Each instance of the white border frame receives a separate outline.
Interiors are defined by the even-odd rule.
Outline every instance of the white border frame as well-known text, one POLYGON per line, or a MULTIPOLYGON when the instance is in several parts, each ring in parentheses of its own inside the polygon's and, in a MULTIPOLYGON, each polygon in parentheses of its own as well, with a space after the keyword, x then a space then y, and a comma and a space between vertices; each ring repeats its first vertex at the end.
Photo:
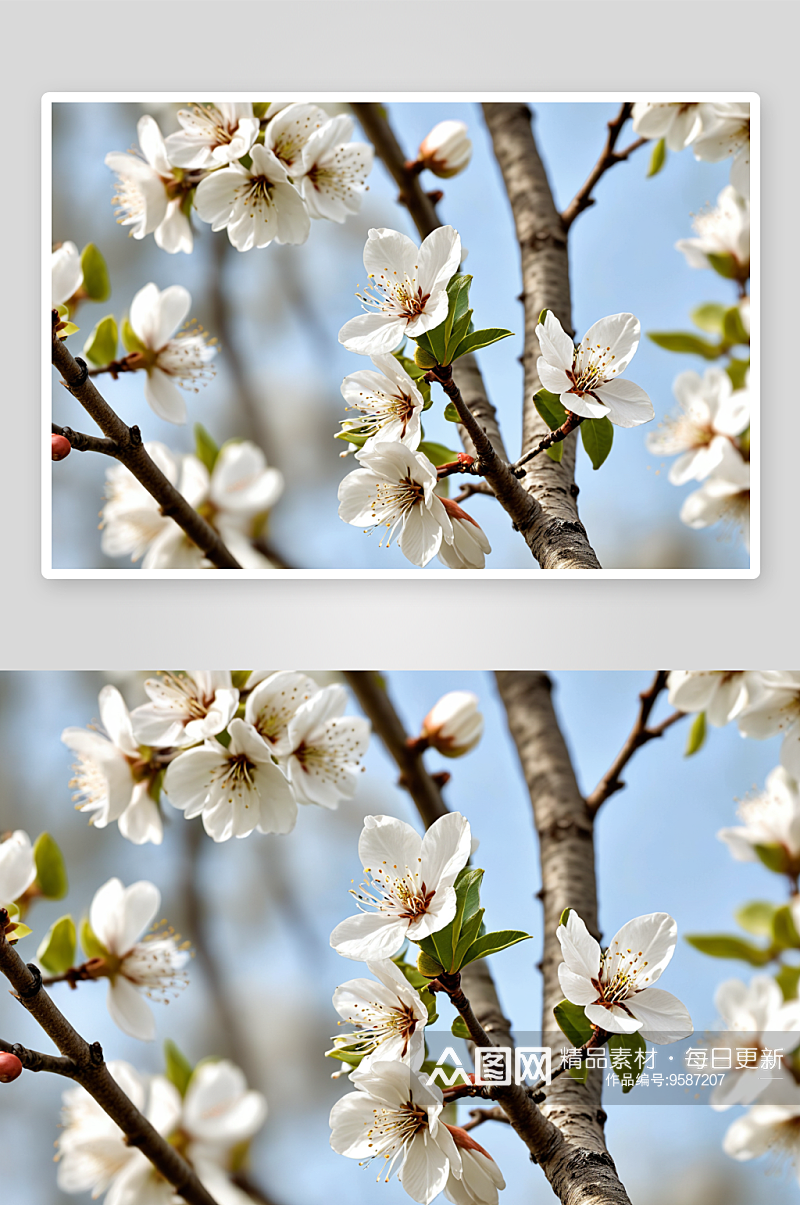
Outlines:
MULTIPOLYGON (((428 581, 475 579, 484 580, 613 579, 619 580, 756 579, 760 574, 761 532, 760 311, 761 307, 760 186, 760 96, 751 92, 658 92, 625 90, 609 92, 471 92, 423 93, 323 92, 314 96, 321 102, 377 101, 389 103, 448 101, 459 103, 516 101, 528 103, 637 101, 678 102, 749 102, 751 109, 751 377, 753 396, 751 431, 751 542, 749 569, 685 569, 663 570, 625 569, 577 570, 505 569, 464 570, 432 569, 304 569, 263 571, 243 570, 167 570, 119 569, 53 569, 52 562, 52 462, 48 454, 52 409, 51 325, 50 321, 52 222, 52 106, 57 103, 158 102, 186 103, 187 92, 51 92, 42 96, 42 308, 42 417, 41 458, 42 480, 42 576, 47 579, 154 580, 207 579, 211 571, 214 580, 337 579, 428 581)), ((262 97, 259 93, 216 91, 207 95, 210 101, 268 100, 307 101, 308 93, 283 92, 262 97)))

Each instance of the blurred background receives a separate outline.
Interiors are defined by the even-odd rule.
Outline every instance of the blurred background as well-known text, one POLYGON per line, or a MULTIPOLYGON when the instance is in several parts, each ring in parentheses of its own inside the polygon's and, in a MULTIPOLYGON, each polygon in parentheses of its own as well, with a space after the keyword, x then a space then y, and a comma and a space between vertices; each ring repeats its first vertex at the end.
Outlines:
MULTIPOLYGON (((259 836, 215 846, 200 827, 165 805, 166 832, 162 846, 134 847, 114 827, 96 831, 71 806, 70 753, 59 741, 62 728, 98 719, 97 692, 109 680, 121 689, 130 708, 144 701, 143 673, 1 673, 0 678, 0 830, 52 831, 64 851, 71 880, 67 900, 37 902, 27 917, 35 932, 19 947, 28 960, 51 922, 68 910, 79 919, 98 887, 114 874, 126 884, 148 877, 161 889, 163 916, 198 948, 187 989, 167 1006, 153 1004, 159 1036, 152 1045, 126 1038, 107 1015, 103 984, 53 987, 58 1004, 85 1037, 102 1041, 107 1058, 126 1058, 144 1073, 162 1071, 162 1040, 175 1039, 192 1062, 209 1055, 242 1057, 251 1084, 266 1093, 271 1113, 252 1147, 252 1173, 278 1205, 324 1205, 339 1198, 356 1205, 409 1201, 398 1183, 375 1185, 375 1174, 329 1149, 329 1108, 349 1087, 329 1077, 335 1065, 323 1058, 338 1020, 330 1002, 334 987, 361 972, 328 948, 329 931, 352 910, 348 889, 362 875, 356 846, 364 814, 390 813, 417 826, 417 818, 377 740, 371 743, 356 798, 333 812, 304 807, 290 837, 259 836), (223 1024, 201 945, 224 972, 224 998, 237 1024, 223 1024)), ((626 773, 627 789, 606 803, 596 825, 601 926, 607 939, 628 919, 647 912, 668 910, 684 933, 734 930, 733 909, 752 897, 779 900, 782 884, 759 864, 736 864, 715 834, 735 821, 736 800, 762 785, 779 757, 779 740, 743 741, 734 725, 710 732, 706 746, 690 760, 682 756, 689 724, 683 722, 639 752, 626 773)), ((541 909, 534 897, 541 881, 529 800, 491 675, 483 673, 399 672, 387 675, 388 686, 408 730, 415 732, 430 707, 447 690, 476 691, 487 723, 482 743, 463 760, 446 761, 430 750, 425 756, 429 769, 452 771, 446 803, 467 815, 480 845, 476 863, 486 869, 482 899, 490 928, 524 927, 534 938, 491 959, 499 995, 518 1033, 538 1029, 540 1014, 541 909)), ((621 1177, 636 1205, 785 1205, 798 1197, 792 1175, 765 1178, 764 1163, 736 1165, 722 1153, 720 1142, 737 1109, 721 1115, 707 1108, 629 1104, 610 1108, 606 1136, 621 1177)), ((3 1135, 2 1205, 55 1205, 68 1199, 57 1191, 52 1159, 62 1085, 55 1077, 27 1075, 0 1089, 0 1131, 3 1135)), ((557 672, 554 699, 582 790, 592 790, 629 731, 648 672, 557 672)), ((697 1030, 714 1025, 714 988, 726 977, 750 978, 749 967, 707 959, 680 940, 664 985, 687 1005, 697 1030)), ((508 1182, 502 1205, 546 1205, 555 1198, 509 1128, 487 1122, 478 1136, 497 1160, 508 1182)), ((48 1040, 9 995, 0 991, 0 1035, 45 1050, 48 1040)), ((309 671, 322 685, 333 675, 309 671)), ((669 714, 663 699, 654 719, 669 714)))
MULTIPOLYGON (((387 226, 418 237, 382 164, 375 163, 361 212, 342 225, 314 221, 308 242, 300 247, 274 245, 240 255, 224 234, 195 219, 195 248, 191 256, 162 252, 150 235, 138 243, 116 225, 112 206, 113 176, 102 160, 109 151, 135 147, 137 119, 152 112, 166 135, 178 128, 175 104, 56 103, 53 110, 53 241, 96 242, 111 268, 112 295, 109 303, 83 303, 69 347, 77 355, 95 322, 112 311, 120 322, 137 290, 152 280, 161 288, 182 283, 193 295, 192 315, 222 342, 215 380, 189 399, 189 425, 179 429, 159 419, 147 407, 138 374, 100 380, 108 399, 128 423, 139 423, 144 434, 182 452, 193 450, 192 423, 201 421, 219 442, 234 436, 256 440, 286 477, 286 492, 271 514, 269 539, 286 560, 300 568, 407 569, 410 565, 396 547, 387 550, 337 518, 337 486, 356 462, 338 458, 343 445, 332 438, 345 411, 339 388, 343 377, 363 367, 365 359, 343 350, 336 339, 341 325, 359 311, 355 288, 365 283, 362 254, 368 228, 387 226), (244 378, 237 380, 232 350, 241 362, 244 378)), ((673 243, 692 234, 691 215, 712 204, 728 180, 729 163, 696 162, 689 150, 669 157, 665 170, 648 180, 649 146, 606 175, 596 190, 597 204, 578 219, 570 235, 573 321, 579 336, 604 315, 630 310, 645 330, 690 330, 689 309, 706 300, 734 302, 730 285, 712 272, 691 269, 673 243)), ((387 106, 400 142, 410 158, 431 127, 444 118, 465 121, 475 150, 466 172, 450 181, 423 175, 425 187, 445 190, 439 216, 459 230, 474 280, 471 295, 477 325, 511 328, 517 335, 479 354, 480 363, 511 456, 519 455, 522 399, 522 317, 519 255, 507 200, 478 104, 405 102, 387 106)), ((644 446, 648 426, 617 432, 610 460, 595 473, 581 447, 578 454, 581 517, 605 568, 744 568, 750 562, 740 541, 717 528, 691 532, 678 519, 682 498, 697 486, 673 487, 666 469, 644 446)), ((102 457, 75 454, 53 472, 53 567, 58 568, 133 568, 129 560, 114 562, 102 554, 95 518, 101 507, 106 463, 102 457)), ((619 111, 617 103, 536 103, 534 129, 559 209, 564 208, 589 173, 605 141, 605 123, 619 111)), ((657 422, 673 408, 672 382, 679 371, 705 368, 702 359, 666 352, 643 338, 629 374, 653 399, 657 422)), ((493 543, 489 568, 536 568, 526 547, 492 499, 476 497, 467 505, 493 543)), ((85 431, 92 423, 55 379, 54 421, 85 431)), ((457 437, 437 401, 425 419, 426 438, 458 448, 457 437)))

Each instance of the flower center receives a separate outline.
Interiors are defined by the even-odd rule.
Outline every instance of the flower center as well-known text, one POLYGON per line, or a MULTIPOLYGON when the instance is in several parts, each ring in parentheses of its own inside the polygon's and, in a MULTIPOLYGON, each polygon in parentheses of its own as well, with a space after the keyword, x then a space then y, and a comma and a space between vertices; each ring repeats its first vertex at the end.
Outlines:
POLYGON ((403 437, 406 432, 408 424, 415 412, 416 406, 414 399, 409 395, 403 392, 392 394, 377 391, 367 395, 360 395, 365 400, 346 406, 346 410, 357 410, 361 412, 362 420, 359 424, 359 433, 368 431, 372 435, 393 420, 400 421, 403 437))
POLYGON ((425 1110, 410 1100, 395 1110, 384 1106, 378 1106, 373 1111, 373 1119, 367 1130, 368 1144, 373 1150, 368 1157, 360 1162, 360 1166, 366 1166, 375 1158, 380 1156, 391 1161, 386 1169, 386 1178, 388 1182, 394 1161, 401 1152, 406 1149, 415 1135, 428 1128, 428 1117, 425 1110))
POLYGON ((584 339, 574 353, 573 369, 567 373, 573 383, 572 391, 581 395, 592 391, 608 381, 619 370, 611 364, 617 357, 611 353, 611 347, 603 348, 601 344, 590 346, 584 339))
POLYGON ((426 304, 430 297, 430 293, 424 293, 414 277, 405 276, 401 279, 397 273, 387 268, 378 274, 370 273, 369 278, 372 283, 363 293, 356 294, 365 309, 375 309, 388 315, 400 315, 410 322, 424 313, 426 304))
POLYGON ((415 506, 424 504, 425 494, 424 485, 406 476, 398 482, 377 481, 374 487, 375 491, 370 504, 371 514, 374 521, 372 525, 365 529, 365 534, 369 534, 380 526, 384 526, 389 530, 379 543, 379 547, 389 547, 396 530, 406 516, 415 506))

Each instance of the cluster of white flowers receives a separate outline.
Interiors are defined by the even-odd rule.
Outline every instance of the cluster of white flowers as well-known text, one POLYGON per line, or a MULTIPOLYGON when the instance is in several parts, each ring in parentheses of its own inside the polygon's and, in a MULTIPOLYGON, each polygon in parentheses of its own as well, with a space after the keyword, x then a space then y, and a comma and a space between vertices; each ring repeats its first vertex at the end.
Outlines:
POLYGON ((743 388, 734 391, 727 371, 711 366, 702 377, 694 371, 681 372, 674 384, 674 392, 681 408, 681 414, 665 418, 660 430, 648 435, 648 448, 656 454, 679 457, 670 468, 669 481, 678 486, 693 480, 703 482, 701 488, 686 496, 680 511, 681 521, 697 530, 723 521, 731 530, 741 531, 745 546, 749 548, 750 508, 750 453, 749 449, 750 405, 749 370, 743 388))
POLYGON ((407 236, 389 229, 370 229, 364 252, 364 265, 371 285, 360 298, 366 312, 344 324, 338 339, 349 351, 371 356, 374 369, 357 372, 345 378, 341 390, 349 409, 358 411, 358 418, 346 421, 343 427, 367 437, 355 455, 361 467, 344 478, 338 490, 340 519, 370 532, 382 526, 388 530, 380 545, 388 547, 397 532, 400 550, 414 564, 423 568, 436 556, 451 569, 482 569, 491 547, 482 529, 464 509, 437 492, 439 480, 435 464, 421 451, 423 398, 416 384, 392 353, 406 336, 414 338, 441 325, 448 313, 447 286, 459 267, 462 246, 457 231, 447 225, 432 232, 418 248, 407 236))
POLYGON ((369 740, 369 724, 364 718, 344 715, 348 697, 344 688, 335 684, 321 688, 311 677, 296 671, 253 671, 240 687, 234 687, 230 671, 185 671, 145 682, 150 702, 129 712, 118 689, 106 685, 100 693, 100 717, 106 733, 80 728, 66 728, 61 738, 78 756, 74 780, 80 810, 89 812, 96 828, 117 821, 123 835, 137 844, 162 842, 163 822, 158 800, 162 785, 170 804, 190 819, 201 814, 206 831, 216 842, 253 833, 288 833, 295 825, 299 802, 331 808, 354 795, 360 764, 369 740))
POLYGON ((690 145, 697 160, 716 162, 732 157, 730 183, 743 197, 750 197, 750 105, 746 102, 706 103, 666 103, 636 102, 633 107, 633 129, 642 136, 653 139, 664 139, 669 150, 679 151, 690 145))
MULTIPOLYGON (((144 444, 151 458, 192 507, 203 515, 244 569, 272 569, 272 562, 253 545, 267 513, 283 494, 284 480, 280 470, 268 466, 262 450, 250 441, 232 442, 223 445, 210 472, 195 454, 176 455, 162 443, 154 441, 144 444)), ((134 562, 141 559, 143 569, 194 569, 211 567, 201 550, 189 538, 173 518, 164 515, 155 499, 125 466, 117 464, 106 470, 105 504, 101 513, 102 551, 111 558, 129 555, 134 562)))
MULTIPOLYGON (((218 1205, 247 1205, 251 1198, 230 1180, 235 1162, 267 1116, 267 1103, 262 1094, 248 1089, 241 1069, 227 1061, 204 1061, 194 1070, 184 1096, 166 1076, 143 1077, 128 1063, 114 1060, 107 1065, 112 1077, 163 1138, 179 1148, 218 1205)), ((175 1191, 139 1149, 126 1143, 124 1134, 82 1086, 72 1087, 63 1092, 62 1127, 57 1143, 58 1187, 69 1194, 91 1192, 94 1199, 106 1192, 106 1205, 168 1205, 175 1200, 175 1191)))
POLYGON ((348 1076, 356 1088, 337 1102, 330 1113, 331 1147, 340 1154, 359 1160, 362 1166, 381 1158, 386 1182, 395 1171, 406 1193, 422 1205, 428 1205, 441 1191, 456 1205, 497 1205, 498 1193, 506 1184, 493 1158, 459 1127, 446 1124, 441 1117, 444 1103, 441 1089, 420 1072, 424 1058, 424 1028, 429 1014, 425 1002, 393 960, 407 939, 417 941, 444 928, 455 916, 456 904, 455 880, 470 858, 470 826, 464 817, 455 812, 436 821, 421 838, 410 825, 388 816, 366 816, 358 847, 367 882, 361 891, 353 891, 360 912, 337 926, 331 936, 331 946, 344 957, 365 961, 374 979, 352 979, 335 990, 334 1006, 344 1021, 355 1026, 352 1034, 335 1038, 335 1048, 357 1051, 361 1062, 348 1076))
POLYGON ((117 175, 117 219, 138 240, 153 232, 157 245, 170 253, 193 251, 193 236, 189 214, 193 211, 215 231, 226 229, 232 245, 241 252, 273 242, 299 244, 308 239, 311 218, 340 222, 359 210, 366 181, 373 163, 373 147, 351 141, 354 125, 349 116, 332 116, 314 103, 276 103, 257 107, 260 117, 251 102, 220 102, 194 105, 177 113, 180 130, 164 138, 153 116, 142 116, 137 127, 141 154, 111 152, 104 161, 117 175))

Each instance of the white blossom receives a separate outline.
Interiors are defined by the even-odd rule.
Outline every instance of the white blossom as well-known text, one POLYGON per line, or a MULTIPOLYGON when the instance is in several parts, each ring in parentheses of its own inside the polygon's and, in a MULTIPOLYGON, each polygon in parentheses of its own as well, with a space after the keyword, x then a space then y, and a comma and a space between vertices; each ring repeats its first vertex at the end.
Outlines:
POLYGON ((681 485, 691 480, 702 481, 721 465, 725 454, 725 446, 746 430, 750 423, 750 396, 748 388, 733 391, 730 377, 724 370, 712 367, 707 369, 702 377, 691 369, 678 375, 672 388, 682 409, 678 417, 668 417, 659 430, 649 434, 646 441, 649 449, 659 455, 678 455, 670 469, 668 478, 672 484, 681 485))
POLYGON ((374 150, 369 144, 351 142, 353 123, 345 114, 329 120, 311 135, 303 148, 300 169, 300 187, 311 218, 324 218, 341 223, 351 214, 360 212, 366 180, 373 166, 374 150))
POLYGON ((758 695, 738 720, 739 729, 744 736, 764 740, 780 733, 783 737, 780 758, 781 764, 795 780, 800 780, 800 671, 762 671, 757 675, 760 688, 758 695))
POLYGON ((644 138, 655 139, 664 138, 669 150, 680 151, 695 141, 700 135, 709 116, 709 105, 697 103, 685 103, 635 102, 632 111, 632 122, 634 131, 644 138))
POLYGON ((52 271, 52 307, 56 307, 65 303, 77 292, 83 281, 83 273, 80 253, 76 245, 70 241, 66 241, 53 251, 51 263, 52 271))
POLYGON ((144 349, 138 353, 146 370, 145 397, 153 411, 168 422, 180 424, 186 421, 185 402, 177 386, 197 392, 198 382, 203 384, 215 374, 209 366, 218 349, 201 329, 194 328, 178 333, 190 310, 192 297, 183 286, 170 286, 162 291, 152 282, 137 292, 131 304, 130 325, 144 349))
MULTIPOLYGON (((314 103, 302 102, 289 104, 271 120, 267 126, 265 136, 265 146, 284 167, 289 177, 294 180, 303 174, 303 153, 311 137, 322 130, 330 121, 324 109, 314 103)), ((352 133, 352 122, 349 129, 352 133)))
MULTIPOLYGON (((58 1188, 69 1194, 91 1191, 94 1199, 107 1191, 106 1205, 172 1205, 175 1190, 156 1170, 140 1149, 127 1144, 124 1133, 83 1087, 75 1085, 62 1093, 62 1127, 57 1142, 58 1188)), ((145 1079, 130 1065, 120 1060, 108 1063, 109 1073, 126 1095, 163 1137, 168 1139, 180 1128, 181 1100, 177 1090, 163 1075, 145 1079)))
POLYGON ((443 540, 451 544, 454 538, 453 526, 442 501, 434 491, 438 481, 436 469, 426 456, 399 442, 389 443, 375 440, 355 454, 362 467, 348 474, 339 485, 339 516, 343 521, 371 532, 380 527, 388 529, 379 544, 388 547, 399 528, 398 546, 413 564, 423 567, 439 552, 443 540))
POLYGON ((195 193, 195 206, 199 217, 210 224, 213 231, 227 229, 230 242, 239 252, 264 247, 272 242, 298 244, 306 242, 310 229, 310 220, 301 195, 289 179, 284 166, 269 149, 256 144, 251 149, 252 164, 248 169, 237 163, 213 172, 200 182, 195 193))
POLYGON ((619 379, 636 352, 640 337, 640 324, 633 314, 624 313, 610 316, 594 323, 576 348, 553 313, 548 310, 544 322, 537 325, 536 332, 542 354, 537 361, 538 375, 545 389, 558 395, 565 408, 585 418, 608 417, 612 423, 624 427, 632 427, 648 421, 654 417, 653 407, 646 392, 630 380, 619 379))
POLYGON ((358 1090, 347 1094, 334 1105, 330 1115, 331 1145, 336 1152, 366 1164, 375 1159, 384 1159, 383 1173, 387 1182, 394 1170, 407 1194, 422 1205, 428 1205, 446 1187, 451 1171, 458 1179, 462 1169, 461 1157, 449 1130, 440 1117, 443 1106, 442 1093, 436 1085, 427 1085, 422 1077, 406 1065, 396 1062, 376 1062, 366 1070, 358 1070, 351 1076, 358 1090))
POLYGON ((257 680, 252 674, 247 684, 249 692, 245 706, 245 721, 254 728, 276 758, 285 757, 293 750, 292 739, 289 734, 289 726, 298 709, 317 694, 320 688, 312 678, 297 671, 280 671, 257 680))
POLYGON ((36 880, 37 872, 31 840, 27 833, 22 830, 16 830, 0 841, 0 908, 18 900, 36 880))
POLYGON ((765 792, 741 801, 737 814, 744 824, 719 830, 717 836, 727 844, 733 857, 740 861, 757 861, 756 845, 780 845, 790 861, 800 863, 800 794, 797 781, 780 765, 768 774, 765 792))
POLYGON ((339 340, 348 350, 367 355, 380 354, 393 351, 405 336, 413 338, 435 328, 445 320, 448 310, 447 284, 458 269, 461 258, 461 242, 458 234, 450 225, 438 228, 426 237, 419 248, 407 236, 386 228, 370 229, 364 252, 364 264, 370 283, 364 293, 358 295, 366 312, 348 321, 339 332, 339 340))
POLYGON ((248 1088, 245 1076, 238 1066, 227 1060, 200 1063, 195 1069, 189 1082, 183 1104, 182 1128, 190 1141, 188 1155, 192 1163, 212 1161, 222 1165, 228 1162, 232 1148, 248 1141, 263 1125, 267 1115, 267 1103, 262 1093, 248 1088))
POLYGON ((367 961, 367 969, 376 979, 357 978, 340 985, 334 993, 333 1004, 343 1021, 356 1027, 353 1033, 333 1038, 337 1044, 355 1045, 365 1053, 359 1067, 363 1071, 377 1061, 400 1061, 419 1071, 424 1059, 424 1028, 428 1019, 428 1011, 419 994, 391 959, 367 961))
POLYGON ((713 525, 722 520, 733 530, 741 532, 745 547, 749 550, 750 506, 750 464, 731 442, 727 441, 722 448, 719 462, 704 481, 700 489, 692 493, 684 500, 679 517, 687 526, 698 529, 713 525))
POLYGON ((289 751, 283 764, 297 802, 335 808, 341 800, 352 798, 355 792, 360 763, 369 743, 370 723, 362 717, 344 715, 347 702, 347 693, 343 686, 332 684, 319 691, 311 698, 300 705, 289 722, 286 742, 289 751))
POLYGON ((679 240, 675 245, 677 249, 683 252, 690 266, 696 268, 707 268, 712 266, 708 258, 709 254, 733 255, 739 272, 746 278, 749 273, 750 253, 750 213, 749 200, 730 186, 726 186, 719 195, 716 208, 699 212, 693 223, 697 237, 679 240))
POLYGON ((144 688, 151 701, 136 708, 131 716, 132 726, 137 739, 143 744, 159 748, 194 744, 222 731, 236 714, 240 692, 232 687, 230 671, 196 671, 178 673, 165 673, 162 679, 146 679, 144 688))
POLYGON ((366 816, 357 851, 368 879, 361 891, 351 891, 359 909, 358 914, 340 923, 334 930, 330 939, 332 947, 345 957, 363 960, 391 958, 407 939, 417 941, 445 927, 454 918, 456 906, 455 879, 470 857, 470 825, 460 813, 450 813, 434 822, 422 839, 409 824, 387 816, 366 816))
POLYGON ((230 745, 226 748, 214 738, 207 739, 203 745, 185 751, 169 765, 164 780, 164 789, 172 805, 182 811, 187 820, 201 815, 206 832, 218 843, 234 836, 242 838, 257 830, 262 833, 286 833, 292 830, 296 821, 297 805, 291 789, 281 770, 275 765, 269 748, 253 727, 239 719, 233 719, 229 725, 230 745))
POLYGON ((392 354, 372 355, 372 363, 377 371, 365 369, 347 376, 342 383, 341 390, 349 411, 357 411, 356 417, 343 423, 345 431, 350 428, 367 437, 367 441, 400 442, 413 450, 418 448, 421 437, 421 417, 424 406, 424 400, 414 381, 392 354))
POLYGON ((472 144, 467 135, 467 127, 462 121, 446 120, 437 124, 424 139, 418 150, 418 162, 437 176, 443 178, 450 178, 462 172, 470 162, 472 151, 472 144))
POLYGON ((136 844, 151 843, 160 844, 163 836, 163 825, 158 807, 150 794, 150 773, 133 733, 130 716, 120 692, 113 685, 106 685, 99 694, 99 710, 103 729, 66 728, 60 739, 78 756, 71 785, 74 789, 77 810, 89 813, 91 824, 101 829, 117 820, 122 835, 136 844))
POLYGON ((114 151, 106 155, 105 163, 117 176, 115 203, 118 223, 130 227, 129 233, 138 240, 153 232, 157 246, 170 253, 192 252, 193 239, 190 221, 182 209, 183 193, 168 158, 164 139, 156 121, 150 115, 144 115, 136 125, 142 155, 114 151))
POLYGON ((189 949, 180 946, 171 931, 160 933, 158 928, 141 940, 151 925, 160 907, 161 898, 158 887, 143 879, 125 889, 119 878, 112 878, 96 892, 90 908, 89 919, 92 931, 108 952, 103 956, 104 970, 98 972, 109 976, 108 1008, 113 1020, 126 1033, 143 1041, 155 1038, 155 1020, 142 995, 165 1002, 188 983, 183 970, 190 957, 189 949))
POLYGON ((478 710, 478 697, 470 691, 452 691, 444 695, 429 712, 423 721, 421 735, 438 751, 448 757, 460 757, 475 747, 481 739, 484 725, 482 714, 478 710))
POLYGON ((693 151, 697 159, 717 162, 728 157, 733 157, 729 182, 745 199, 750 197, 750 105, 746 102, 713 103, 710 107, 709 119, 701 136, 693 141, 693 151))
POLYGON ((444 1190, 446 1198, 456 1205, 498 1205, 498 1192, 506 1187, 505 1181, 496 1163, 486 1150, 475 1141, 471 1134, 456 1126, 447 1126, 457 1146, 462 1162, 461 1177, 457 1176, 452 1170, 444 1190))
POLYGON ((714 1048, 731 1050, 731 1068, 714 1088, 711 1095, 711 1104, 719 1111, 734 1105, 750 1104, 758 1098, 766 1103, 784 1101, 793 1084, 792 1076, 782 1064, 767 1071, 759 1067, 763 1050, 782 1049, 788 1055, 800 1039, 800 1000, 791 1000, 784 1003, 782 991, 774 979, 766 975, 754 976, 749 985, 737 979, 726 980, 717 988, 714 1001, 730 1037, 727 1042, 723 1034, 714 1034, 714 1048), (757 1051, 755 1061, 747 1066, 738 1066, 734 1051, 742 1048, 757 1051))
POLYGON ((755 1105, 744 1115, 736 1119, 727 1131, 723 1141, 723 1151, 737 1161, 746 1161, 770 1153, 773 1157, 773 1167, 783 1160, 792 1164, 796 1175, 800 1181, 800 1091, 795 1091, 795 1104, 787 1105, 755 1105))
POLYGON ((748 671, 712 670, 671 670, 667 679, 669 701, 675 708, 688 713, 705 712, 709 723, 716 727, 722 727, 741 713, 750 701, 750 693, 757 685, 753 673, 748 671))
POLYGON ((667 1044, 688 1036, 694 1031, 685 1006, 673 995, 653 986, 673 956, 677 939, 677 924, 667 913, 646 914, 625 924, 615 935, 607 949, 603 951, 575 911, 571 909, 565 925, 560 925, 557 934, 565 961, 558 968, 560 986, 567 1000, 584 1007, 587 1020, 606 1032, 628 1034, 639 1031, 642 1037, 657 1044, 667 1044))
POLYGON ((169 160, 173 165, 186 169, 202 169, 223 166, 248 154, 259 132, 259 119, 253 116, 252 102, 218 102, 214 104, 194 104, 191 109, 179 109, 177 116, 182 129, 166 138, 166 149, 169 160))
POLYGON ((441 500, 452 525, 453 539, 451 544, 444 538, 439 546, 438 559, 450 569, 485 569, 485 556, 491 552, 491 546, 485 533, 474 518, 453 500, 443 496, 441 500))

